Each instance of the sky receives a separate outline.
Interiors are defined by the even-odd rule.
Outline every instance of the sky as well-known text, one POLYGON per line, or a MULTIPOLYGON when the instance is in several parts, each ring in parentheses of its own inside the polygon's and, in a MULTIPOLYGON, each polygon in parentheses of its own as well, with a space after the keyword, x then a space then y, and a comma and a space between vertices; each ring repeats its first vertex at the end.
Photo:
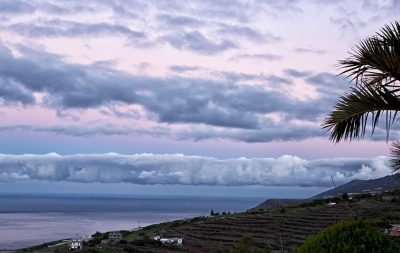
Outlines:
MULTIPOLYGON (((0 0, 0 160, 0 182, 4 191, 36 192, 102 192, 107 191, 141 193, 188 194, 257 195, 262 196, 307 197, 332 187, 331 175, 338 185, 352 180, 378 178, 392 173, 387 160, 389 152, 385 129, 378 127, 373 135, 368 133, 363 140, 334 144, 320 126, 336 102, 353 84, 340 73, 337 63, 349 56, 349 52, 363 39, 374 34, 385 25, 397 21, 400 5, 399 1, 335 1, 299 0, 265 1, 225 0, 218 1, 92 0, 80 1, 0 0)), ((397 123, 391 130, 389 140, 400 139, 400 129, 397 123)))

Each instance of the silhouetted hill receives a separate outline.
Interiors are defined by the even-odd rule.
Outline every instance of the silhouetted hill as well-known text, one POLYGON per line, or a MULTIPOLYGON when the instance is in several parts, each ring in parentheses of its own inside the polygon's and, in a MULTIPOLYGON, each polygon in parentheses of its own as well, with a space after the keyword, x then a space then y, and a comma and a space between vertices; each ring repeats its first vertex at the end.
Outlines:
POLYGON ((398 174, 394 174, 396 175, 391 175, 376 179, 366 180, 354 180, 350 182, 332 189, 319 194, 312 197, 312 199, 319 198, 327 197, 328 196, 332 196, 336 194, 349 193, 367 193, 370 191, 382 191, 391 190, 395 189, 400 188, 400 179, 398 174))

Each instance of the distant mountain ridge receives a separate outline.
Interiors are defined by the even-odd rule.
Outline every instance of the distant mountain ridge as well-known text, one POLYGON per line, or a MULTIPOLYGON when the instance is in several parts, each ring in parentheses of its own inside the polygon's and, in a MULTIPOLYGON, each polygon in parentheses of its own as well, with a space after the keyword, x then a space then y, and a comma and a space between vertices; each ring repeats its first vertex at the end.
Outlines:
POLYGON ((381 191, 392 190, 400 187, 400 181, 399 174, 393 174, 395 175, 390 175, 380 178, 376 179, 364 180, 353 180, 350 182, 332 189, 316 195, 310 198, 314 199, 317 198, 321 198, 335 195, 339 193, 368 193, 368 191, 381 191))
POLYGON ((312 197, 307 199, 269 199, 263 202, 251 210, 276 210, 282 207, 291 206, 296 206, 301 204, 310 202, 314 199, 325 198, 323 197, 333 196, 337 194, 350 193, 366 193, 376 191, 382 191, 391 190, 395 189, 400 188, 400 174, 395 174, 393 175, 389 175, 381 178, 368 180, 353 180, 348 183, 339 186, 327 191, 323 192, 312 197))

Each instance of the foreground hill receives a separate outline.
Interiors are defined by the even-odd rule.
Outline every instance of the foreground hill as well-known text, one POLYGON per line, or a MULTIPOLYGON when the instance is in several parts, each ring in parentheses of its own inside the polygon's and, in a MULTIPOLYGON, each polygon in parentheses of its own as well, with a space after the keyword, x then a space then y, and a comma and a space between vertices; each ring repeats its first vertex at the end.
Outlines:
POLYGON ((150 226, 142 230, 147 236, 159 235, 164 238, 175 237, 183 238, 183 246, 144 244, 140 246, 133 245, 138 238, 127 238, 127 245, 114 244, 110 247, 131 248, 164 252, 169 251, 174 252, 181 251, 204 252, 222 252, 230 249, 237 244, 241 237, 246 234, 252 234, 258 245, 268 248, 278 250, 283 248, 292 252, 303 243, 308 236, 314 236, 322 230, 340 220, 347 220, 350 216, 364 219, 372 225, 379 231, 383 231, 386 223, 400 222, 400 205, 395 202, 391 203, 381 201, 381 196, 364 195, 349 202, 344 201, 329 207, 324 200, 315 200, 298 207, 290 208, 278 211, 249 211, 245 213, 220 216, 209 218, 196 218, 189 221, 179 221, 150 226))

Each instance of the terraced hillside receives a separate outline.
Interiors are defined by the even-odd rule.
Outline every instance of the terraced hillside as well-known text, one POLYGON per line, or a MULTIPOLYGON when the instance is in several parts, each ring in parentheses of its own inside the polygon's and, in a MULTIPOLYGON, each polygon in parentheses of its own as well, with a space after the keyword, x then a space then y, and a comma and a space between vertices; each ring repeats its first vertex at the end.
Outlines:
POLYGON ((163 237, 183 237, 184 242, 184 246, 171 246, 167 249, 165 246, 149 245, 145 247, 134 247, 139 249, 166 251, 164 250, 179 251, 212 252, 222 251, 225 249, 229 249, 236 245, 241 237, 246 234, 252 234, 259 245, 270 246, 275 249, 292 249, 304 243, 306 237, 315 234, 339 220, 347 219, 353 213, 346 202, 335 206, 320 206, 305 208, 290 209, 284 213, 277 212, 257 212, 213 218, 203 221, 196 222, 165 230, 158 233, 150 233, 149 235, 159 234, 163 237))
MULTIPOLYGON (((322 230, 340 220, 347 220, 351 216, 364 219, 379 231, 383 231, 388 224, 400 224, 400 189, 396 194, 392 194, 394 202, 384 202, 381 195, 374 196, 366 194, 360 195, 349 201, 345 201, 337 196, 337 205, 328 206, 325 199, 316 199, 308 203, 304 203, 300 206, 273 211, 260 211, 251 210, 245 213, 220 215, 215 217, 199 217, 187 220, 181 220, 152 225, 135 232, 121 231, 124 237, 121 241, 100 243, 101 239, 108 238, 108 233, 97 233, 93 240, 84 246, 83 250, 98 253, 111 253, 168 252, 229 252, 239 241, 243 235, 253 234, 258 246, 270 249, 284 249, 292 252, 303 243, 308 236, 313 236, 322 230), (162 244, 150 238, 159 234, 163 238, 170 238, 174 237, 183 238, 183 245, 162 244)), ((59 247, 59 252, 68 252, 66 248, 59 247)), ((26 253, 30 250, 21 250, 26 253)), ((398 239, 393 239, 398 243, 398 239)))
POLYGON ((195 222, 149 234, 153 235, 157 234, 163 237, 183 237, 184 242, 183 246, 165 246, 147 245, 141 249, 160 251, 170 250, 173 251, 222 252, 235 246, 241 237, 246 234, 252 234, 258 244, 275 249, 283 249, 292 251, 303 243, 307 237, 315 235, 322 230, 340 220, 346 220, 351 216, 364 219, 371 223, 374 227, 380 231, 384 230, 385 223, 400 222, 400 209, 400 203, 389 203, 381 201, 379 196, 371 197, 351 202, 343 202, 333 206, 323 205, 318 205, 311 207, 303 207, 291 208, 282 214, 280 211, 255 211, 237 215, 231 215, 195 222), (392 220, 386 221, 385 214, 388 218, 387 214, 392 214, 392 220))
POLYGON ((309 198, 311 199, 269 199, 263 202, 254 208, 251 209, 256 210, 276 210, 282 208, 280 207, 296 206, 300 205, 304 203, 308 203, 312 201, 313 199, 309 198))
POLYGON ((242 236, 249 233, 253 235, 257 243, 262 244, 270 245, 277 249, 281 247, 286 249, 304 243, 304 238, 310 235, 315 234, 339 220, 347 219, 352 212, 347 205, 344 204, 328 208, 324 207, 318 207, 299 210, 291 210, 284 213, 272 213, 250 214, 233 217, 220 218, 215 220, 188 225, 168 230, 166 234, 168 236, 184 238, 184 247, 201 252, 216 252, 225 248, 231 248, 236 244, 242 236))

